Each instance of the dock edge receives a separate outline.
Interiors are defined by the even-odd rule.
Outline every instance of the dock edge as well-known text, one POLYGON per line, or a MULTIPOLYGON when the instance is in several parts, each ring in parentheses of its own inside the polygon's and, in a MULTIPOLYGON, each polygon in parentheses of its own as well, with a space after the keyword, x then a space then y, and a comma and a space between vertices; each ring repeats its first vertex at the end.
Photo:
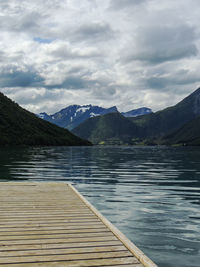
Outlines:
POLYGON ((68 185, 78 196, 87 206, 91 211, 93 211, 96 216, 108 227, 111 231, 124 245, 145 267, 159 267, 149 258, 135 245, 118 229, 105 217, 83 196, 78 192, 74 186, 68 183, 68 185))

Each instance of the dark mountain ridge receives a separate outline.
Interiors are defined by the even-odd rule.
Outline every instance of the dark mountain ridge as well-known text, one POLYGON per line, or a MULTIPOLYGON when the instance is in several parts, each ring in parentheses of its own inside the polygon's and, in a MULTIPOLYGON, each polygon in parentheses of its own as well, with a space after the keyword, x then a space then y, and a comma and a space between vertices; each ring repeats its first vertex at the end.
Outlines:
POLYGON ((101 142, 103 143, 110 144, 119 144, 130 143, 132 139, 132 138, 136 137, 140 134, 139 130, 140 131, 139 127, 126 118, 118 112, 114 112, 116 113, 111 113, 101 116, 96 117, 89 119, 81 124, 76 128, 72 130, 73 133, 81 137, 82 138, 90 140, 92 143, 97 144, 101 142))
MULTIPOLYGON (((190 123, 200 115, 200 87, 197 90, 174 106, 170 107, 158 112, 133 118, 126 118, 122 116, 110 114, 110 116, 101 116, 101 118, 92 118, 84 122, 74 129, 73 133, 83 138, 85 138, 95 143, 107 143, 108 138, 117 140, 121 143, 135 144, 139 143, 152 144, 158 144, 163 143, 162 138, 167 142, 166 136, 169 136, 183 127, 181 135, 183 135, 183 131, 188 131, 191 126, 190 123)), ((196 134, 194 138, 198 138, 198 130, 200 134, 200 124, 193 122, 193 128, 196 134)), ((168 143, 172 144, 173 142, 168 140, 168 143)))
MULTIPOLYGON (((103 108, 98 106, 88 105, 82 105, 84 106, 76 105, 71 105, 59 111, 54 114, 50 115, 44 112, 37 115, 41 118, 57 125, 61 127, 66 128, 69 130, 71 130, 75 128, 86 120, 93 117, 100 116, 111 113, 118 112, 118 110, 116 106, 115 106, 108 108, 103 108)), ((132 110, 128 112, 123 112, 122 115, 126 117, 133 117, 140 116, 142 115, 151 113, 152 111, 151 109, 143 107, 138 109, 132 110)))
POLYGON ((84 121, 88 119, 89 118, 102 115, 109 113, 115 112, 119 112, 115 106, 108 108, 103 108, 98 106, 86 105, 81 106, 79 105, 71 105, 55 113, 56 114, 49 115, 46 113, 42 113, 38 114, 39 117, 57 125, 61 127, 66 128, 69 130, 71 130, 76 127, 84 121))
POLYGON ((52 124, 39 118, 34 114, 24 109, 5 96, 0 92, 0 145, 32 145, 30 146, 39 145, 91 145, 88 141, 83 140, 69 132, 69 131, 52 124))
POLYGON ((130 118, 132 122, 133 122, 142 128, 143 138, 155 137, 159 137, 164 136, 173 132, 177 130, 185 124, 189 122, 195 118, 200 115, 200 88, 199 88, 190 95, 174 106, 170 107, 158 112, 143 116, 134 118, 130 118))
POLYGON ((200 116, 198 116, 198 117, 189 122, 185 124, 180 128, 176 131, 168 135, 163 137, 160 141, 160 144, 171 145, 175 144, 180 145, 200 145, 200 116))

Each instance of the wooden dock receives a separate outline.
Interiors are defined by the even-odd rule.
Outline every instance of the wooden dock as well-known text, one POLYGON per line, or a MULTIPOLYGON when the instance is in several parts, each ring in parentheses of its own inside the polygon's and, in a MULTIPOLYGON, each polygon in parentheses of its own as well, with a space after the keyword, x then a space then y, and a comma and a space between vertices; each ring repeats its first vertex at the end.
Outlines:
POLYGON ((81 266, 116 266, 155 267, 157 266, 147 257, 116 228, 104 217, 72 186, 64 183, 28 182, 2 182, 0 185, 0 266, 31 267, 42 266, 46 267, 81 266))

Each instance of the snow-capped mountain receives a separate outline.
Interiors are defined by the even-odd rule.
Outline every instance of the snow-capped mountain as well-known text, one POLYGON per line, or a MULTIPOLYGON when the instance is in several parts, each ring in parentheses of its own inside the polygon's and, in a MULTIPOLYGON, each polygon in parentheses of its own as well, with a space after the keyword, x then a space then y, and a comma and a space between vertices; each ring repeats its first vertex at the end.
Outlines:
POLYGON ((135 117, 148 114, 152 113, 152 110, 149 108, 143 107, 141 108, 136 109, 126 112, 122 112, 121 114, 125 117, 135 117))
POLYGON ((52 119, 51 116, 44 112, 36 115, 39 117, 40 117, 40 118, 51 122, 52 119))
MULTIPOLYGON (((86 105, 81 106, 79 105, 71 105, 67 107, 54 114, 50 115, 44 112, 37 115, 37 116, 41 118, 57 125, 68 129, 71 130, 73 129, 86 120, 92 117, 103 115, 110 113, 118 112, 117 107, 115 106, 108 108, 103 108, 98 106, 86 105)), ((121 113, 123 116, 128 117, 134 117, 147 114, 152 113, 152 110, 148 108, 145 107, 137 109, 126 112, 121 113)))
POLYGON ((53 123, 61 127, 67 128, 67 129, 71 130, 76 127, 84 121, 89 118, 102 115, 109 113, 118 112, 117 108, 115 106, 107 109, 98 106, 86 105, 81 106, 79 105, 72 105, 54 114, 50 115, 49 116, 46 112, 38 114, 39 117, 43 119, 53 123))

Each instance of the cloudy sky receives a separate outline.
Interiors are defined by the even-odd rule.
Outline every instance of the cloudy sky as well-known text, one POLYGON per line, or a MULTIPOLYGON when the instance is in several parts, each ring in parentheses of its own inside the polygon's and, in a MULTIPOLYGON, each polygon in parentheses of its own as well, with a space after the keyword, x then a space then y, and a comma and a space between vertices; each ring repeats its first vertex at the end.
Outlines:
POLYGON ((155 111, 174 104, 200 86, 200 25, 199 21, 200 7, 200 0, 61 0, 0 0, 0 91, 30 111, 38 113, 44 111, 52 113, 72 104, 93 104, 108 107, 116 104, 120 111, 125 111, 143 106, 150 107, 155 111))

